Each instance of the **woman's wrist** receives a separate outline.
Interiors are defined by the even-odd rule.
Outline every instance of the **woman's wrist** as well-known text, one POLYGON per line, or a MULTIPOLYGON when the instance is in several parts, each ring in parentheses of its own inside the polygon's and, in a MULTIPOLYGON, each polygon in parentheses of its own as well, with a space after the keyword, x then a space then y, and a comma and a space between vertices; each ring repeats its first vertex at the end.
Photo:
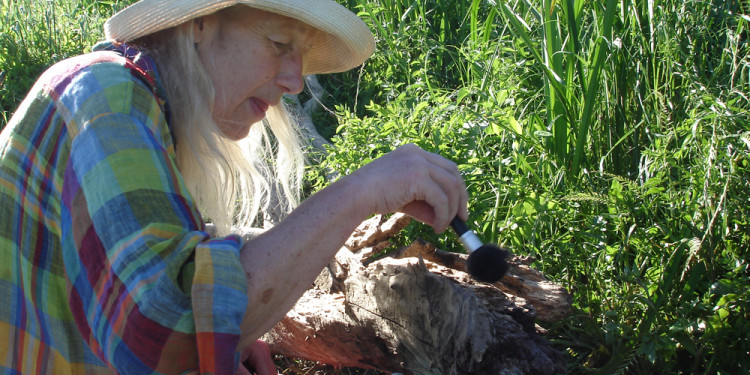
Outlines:
POLYGON ((360 223, 372 215, 377 213, 376 208, 375 201, 369 192, 371 188, 366 181, 368 180, 363 177, 361 171, 357 171, 349 175, 343 177, 322 190, 330 189, 333 200, 333 209, 339 212, 346 221, 353 223, 355 227, 360 223))

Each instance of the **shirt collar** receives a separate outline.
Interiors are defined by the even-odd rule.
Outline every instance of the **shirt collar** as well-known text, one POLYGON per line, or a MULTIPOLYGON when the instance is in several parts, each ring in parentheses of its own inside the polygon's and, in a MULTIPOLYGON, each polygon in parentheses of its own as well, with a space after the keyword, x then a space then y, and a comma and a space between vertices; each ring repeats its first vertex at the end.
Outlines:
POLYGON ((158 70, 154 61, 149 55, 138 48, 134 46, 122 43, 114 43, 110 41, 105 41, 97 44, 93 47, 93 51, 112 51, 124 57, 133 63, 138 70, 144 75, 151 87, 159 97, 162 100, 166 99, 165 93, 158 70))
POLYGON ((109 51, 114 52, 124 57, 132 63, 129 67, 136 69, 150 86, 156 97, 164 112, 165 118, 171 130, 171 118, 168 104, 165 93, 159 73, 153 58, 145 52, 134 46, 123 43, 116 43, 109 41, 105 41, 97 44, 91 49, 95 52, 100 51, 109 51))

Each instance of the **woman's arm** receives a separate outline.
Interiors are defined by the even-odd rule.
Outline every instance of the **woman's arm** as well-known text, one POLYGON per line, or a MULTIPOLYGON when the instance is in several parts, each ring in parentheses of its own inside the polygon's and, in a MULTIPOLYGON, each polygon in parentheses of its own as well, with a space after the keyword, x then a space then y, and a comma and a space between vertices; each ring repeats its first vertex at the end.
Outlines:
POLYGON ((247 275, 249 304, 242 326, 242 346, 248 345, 275 325, 294 304, 338 251, 355 228, 370 215, 401 211, 435 228, 436 232, 443 232, 455 215, 467 219, 467 195, 464 183, 455 164, 437 155, 426 152, 413 145, 406 145, 374 161, 352 174, 341 179, 309 198, 279 224, 258 237, 246 243, 240 254, 241 261, 247 275))

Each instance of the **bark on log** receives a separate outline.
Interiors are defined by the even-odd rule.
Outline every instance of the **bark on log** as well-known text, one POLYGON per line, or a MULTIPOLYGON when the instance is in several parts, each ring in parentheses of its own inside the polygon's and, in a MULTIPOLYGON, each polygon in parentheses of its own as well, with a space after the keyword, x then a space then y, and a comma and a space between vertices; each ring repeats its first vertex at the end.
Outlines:
POLYGON ((535 320, 553 321, 561 319, 570 311, 570 297, 562 287, 548 281, 537 271, 528 266, 529 259, 511 258, 509 273, 499 282, 492 285, 474 282, 465 272, 465 255, 440 251, 430 244, 420 241, 374 261, 372 256, 388 246, 388 239, 409 223, 408 216, 395 215, 387 219, 379 216, 362 224, 331 263, 321 274, 314 285, 278 325, 264 337, 274 352, 290 357, 303 358, 337 366, 366 368, 410 374, 550 374, 564 372, 563 355, 549 344, 535 320))

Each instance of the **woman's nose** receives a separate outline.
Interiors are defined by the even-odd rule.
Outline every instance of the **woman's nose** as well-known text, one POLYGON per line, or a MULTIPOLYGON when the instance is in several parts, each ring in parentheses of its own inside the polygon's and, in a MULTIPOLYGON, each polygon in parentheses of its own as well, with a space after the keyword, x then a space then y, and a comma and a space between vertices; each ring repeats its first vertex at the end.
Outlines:
POLYGON ((302 75, 303 63, 302 55, 298 53, 290 53, 285 56, 281 63, 281 67, 277 76, 277 83, 285 93, 292 94, 298 94, 304 89, 304 80, 302 75))

